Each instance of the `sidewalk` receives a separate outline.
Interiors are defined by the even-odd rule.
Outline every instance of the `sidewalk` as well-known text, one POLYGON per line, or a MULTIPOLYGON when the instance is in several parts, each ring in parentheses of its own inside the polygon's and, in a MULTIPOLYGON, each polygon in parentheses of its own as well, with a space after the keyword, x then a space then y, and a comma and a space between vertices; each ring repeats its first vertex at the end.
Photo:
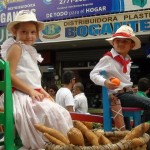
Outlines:
POLYGON ((89 108, 88 111, 90 114, 94 114, 99 115, 97 114, 102 115, 103 115, 103 109, 101 108, 89 108))

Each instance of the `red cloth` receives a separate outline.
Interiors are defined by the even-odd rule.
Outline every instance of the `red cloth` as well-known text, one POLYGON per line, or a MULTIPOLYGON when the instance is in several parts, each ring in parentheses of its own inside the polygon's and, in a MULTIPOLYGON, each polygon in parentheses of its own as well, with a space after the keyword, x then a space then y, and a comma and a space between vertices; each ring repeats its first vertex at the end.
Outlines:
POLYGON ((120 55, 118 55, 113 58, 112 53, 111 52, 107 52, 105 55, 109 56, 116 60, 118 62, 123 66, 123 73, 126 73, 127 71, 127 65, 130 61, 130 59, 128 60, 123 59, 120 55))
POLYGON ((121 32, 113 34, 113 37, 120 36, 126 37, 130 37, 133 36, 124 32, 121 32))
MULTIPOLYGON (((12 94, 16 89, 17 88, 12 87, 12 94)), ((39 92, 42 90, 40 89, 34 89, 39 92)))

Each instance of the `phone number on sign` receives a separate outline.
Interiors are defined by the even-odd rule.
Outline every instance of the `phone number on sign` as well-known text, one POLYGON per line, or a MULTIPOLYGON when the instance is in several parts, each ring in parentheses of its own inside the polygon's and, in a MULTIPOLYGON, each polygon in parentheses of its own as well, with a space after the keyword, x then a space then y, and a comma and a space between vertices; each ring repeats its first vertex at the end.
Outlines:
POLYGON ((64 4, 77 2, 85 2, 89 0, 59 0, 59 4, 64 4))

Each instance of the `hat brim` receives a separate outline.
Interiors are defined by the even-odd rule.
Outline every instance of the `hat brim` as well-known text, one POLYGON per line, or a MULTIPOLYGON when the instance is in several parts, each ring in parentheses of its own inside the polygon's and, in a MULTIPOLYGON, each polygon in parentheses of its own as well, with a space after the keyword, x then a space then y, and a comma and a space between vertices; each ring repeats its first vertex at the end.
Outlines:
POLYGON ((126 38, 130 39, 134 41, 135 45, 131 50, 135 50, 140 48, 141 47, 141 43, 140 39, 135 36, 128 37, 120 36, 114 36, 116 37, 112 37, 105 40, 108 41, 112 46, 113 44, 113 40, 117 38, 126 38))
MULTIPOLYGON (((14 21, 7 24, 7 27, 8 31, 14 35, 14 30, 13 29, 15 25, 19 23, 30 22, 30 20, 26 21, 14 21)), ((35 21, 31 20, 31 22, 34 22, 38 24, 38 28, 40 32, 44 27, 44 23, 39 21, 35 21)))

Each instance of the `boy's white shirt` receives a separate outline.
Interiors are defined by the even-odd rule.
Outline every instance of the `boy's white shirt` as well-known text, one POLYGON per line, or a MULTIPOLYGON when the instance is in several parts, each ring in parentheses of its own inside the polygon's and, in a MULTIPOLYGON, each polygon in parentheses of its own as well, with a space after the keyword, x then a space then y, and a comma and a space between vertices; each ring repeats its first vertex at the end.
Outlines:
MULTIPOLYGON (((115 93, 119 90, 121 90, 125 87, 130 87, 134 84, 131 81, 130 75, 131 67, 131 61, 127 66, 127 72, 125 73, 124 74, 122 70, 123 66, 111 57, 109 56, 105 56, 101 58, 99 62, 98 62, 94 68, 90 73, 90 78, 95 84, 99 85, 104 86, 104 83, 106 79, 109 79, 113 77, 116 77, 120 79, 121 83, 119 87, 120 88, 118 88, 114 90, 109 90, 109 93, 115 93), (101 74, 100 76, 100 72, 103 72, 101 71, 106 71, 106 77, 103 77, 101 74)), ((113 57, 117 56, 118 54, 112 47, 111 52, 113 57)), ((126 57, 129 58, 129 55, 126 57)))

